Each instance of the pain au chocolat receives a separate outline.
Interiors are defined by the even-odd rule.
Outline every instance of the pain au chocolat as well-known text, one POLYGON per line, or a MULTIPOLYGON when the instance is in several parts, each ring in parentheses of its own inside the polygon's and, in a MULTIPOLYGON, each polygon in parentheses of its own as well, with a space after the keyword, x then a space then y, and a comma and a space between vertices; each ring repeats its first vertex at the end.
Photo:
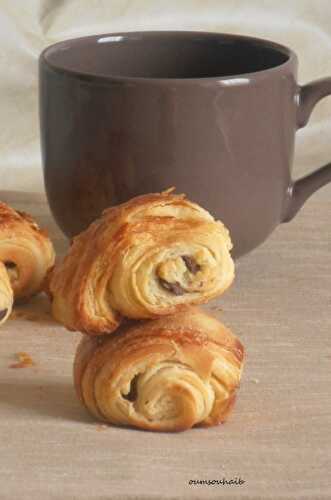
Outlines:
POLYGON ((40 291, 47 273, 54 263, 55 254, 52 244, 45 231, 41 230, 37 224, 31 216, 25 213, 17 211, 0 201, 0 324, 4 322, 10 314, 14 300, 24 301, 40 291))
POLYGON ((109 208, 83 232, 74 238, 68 253, 62 262, 56 266, 51 275, 49 285, 54 317, 69 329, 95 335, 114 332, 124 317, 134 319, 147 319, 176 313, 189 305, 204 303, 224 292, 230 285, 234 277, 234 264, 230 254, 232 246, 228 231, 220 221, 216 221, 208 212, 182 195, 175 195, 169 190, 162 193, 139 196, 121 205, 109 208))
POLYGON ((74 366, 74 377, 76 390, 80 399, 92 415, 98 419, 116 425, 122 425, 157 431, 180 431, 196 426, 210 426, 225 422, 233 406, 243 367, 244 349, 239 340, 218 320, 198 309, 192 307, 183 312, 153 320, 148 320, 123 324, 114 334, 95 337, 84 335, 77 349, 74 366))

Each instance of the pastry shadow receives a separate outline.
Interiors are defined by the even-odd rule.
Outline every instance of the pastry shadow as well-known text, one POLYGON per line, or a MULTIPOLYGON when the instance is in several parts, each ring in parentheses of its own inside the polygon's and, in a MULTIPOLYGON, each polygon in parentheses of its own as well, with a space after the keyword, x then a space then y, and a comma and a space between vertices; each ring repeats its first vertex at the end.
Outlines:
POLYGON ((77 398, 73 385, 69 382, 56 382, 48 383, 42 378, 37 380, 27 380, 4 382, 0 382, 0 386, 1 400, 0 405, 7 405, 17 410, 22 413, 23 419, 28 414, 34 414, 43 417, 85 423, 92 423, 93 419, 89 415, 77 398))
MULTIPOLYGON (((48 418, 65 421, 66 423, 73 422, 91 425, 99 430, 106 429, 116 429, 133 433, 140 434, 177 435, 183 432, 163 431, 150 430, 123 425, 114 425, 97 420, 91 416, 77 398, 73 385, 69 382, 46 383, 41 379, 32 381, 28 380, 4 382, 0 382, 0 392, 1 396, 0 405, 6 405, 17 410, 24 420, 27 416, 35 415, 41 418, 48 418)), ((185 432, 201 433, 207 428, 198 426, 187 430, 185 432)))
POLYGON ((59 324, 53 317, 51 313, 51 306, 49 300, 45 294, 40 294, 33 297, 27 302, 18 302, 14 304, 13 310, 9 318, 10 321, 18 321, 16 320, 27 321, 40 325, 55 326, 59 326, 59 324))

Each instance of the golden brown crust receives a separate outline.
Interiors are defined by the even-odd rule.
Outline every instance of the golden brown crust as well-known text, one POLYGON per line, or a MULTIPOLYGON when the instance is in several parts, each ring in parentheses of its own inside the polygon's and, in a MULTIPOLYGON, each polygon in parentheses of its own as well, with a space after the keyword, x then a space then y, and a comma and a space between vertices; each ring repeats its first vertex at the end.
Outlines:
POLYGON ((205 210, 186 199, 184 195, 175 195, 168 192, 140 196, 118 206, 107 209, 99 219, 90 225, 88 229, 75 238, 65 259, 55 268, 50 281, 50 292, 53 298, 53 315, 68 328, 93 335, 109 333, 117 328, 124 316, 134 319, 155 318, 177 312, 192 304, 201 304, 222 293, 228 288, 234 278, 234 265, 230 255, 231 243, 228 231, 221 222, 217 221, 205 210))
POLYGON ((54 259, 54 252, 52 244, 45 231, 41 230, 31 216, 23 212, 16 211, 4 203, 0 202, 0 261, 5 269, 2 269, 2 286, 6 287, 5 281, 9 279, 10 284, 15 300, 23 300, 28 298, 41 290, 42 284, 48 269, 53 265, 54 259))
POLYGON ((98 337, 84 336, 77 349, 74 366, 74 380, 77 393, 81 401, 96 418, 117 425, 127 425, 154 431, 181 431, 197 425, 209 426, 218 424, 226 420, 234 403, 236 390, 239 385, 243 365, 244 349, 239 340, 223 325, 216 319, 196 308, 190 308, 186 311, 172 316, 122 325, 113 335, 98 337))

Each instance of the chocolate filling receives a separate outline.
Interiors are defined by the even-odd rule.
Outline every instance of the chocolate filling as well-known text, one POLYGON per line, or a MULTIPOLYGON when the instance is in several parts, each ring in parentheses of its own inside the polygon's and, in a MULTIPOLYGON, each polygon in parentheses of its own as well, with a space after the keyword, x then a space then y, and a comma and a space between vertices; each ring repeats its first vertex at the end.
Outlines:
POLYGON ((4 310, 0 310, 0 320, 2 320, 6 315, 8 311, 8 309, 2 309, 4 310))
POLYGON ((161 278, 159 278, 160 285, 165 289, 169 291, 175 295, 179 296, 185 294, 186 292, 181 286, 178 282, 171 283, 161 278))
POLYGON ((195 260, 193 257, 187 255, 183 255, 185 256, 182 256, 183 261, 184 261, 187 268, 192 274, 196 274, 199 270, 200 272, 201 267, 195 260))
POLYGON ((137 399, 138 393, 137 388, 137 384, 138 376, 140 375, 136 375, 132 380, 130 386, 130 390, 128 394, 122 394, 122 397, 127 400, 131 402, 133 402, 137 399))
POLYGON ((19 279, 19 273, 17 265, 12 261, 5 261, 4 264, 6 268, 7 273, 11 282, 12 283, 13 283, 19 279))
POLYGON ((10 261, 7 261, 4 263, 6 268, 8 269, 12 269, 16 268, 16 264, 14 262, 10 261))

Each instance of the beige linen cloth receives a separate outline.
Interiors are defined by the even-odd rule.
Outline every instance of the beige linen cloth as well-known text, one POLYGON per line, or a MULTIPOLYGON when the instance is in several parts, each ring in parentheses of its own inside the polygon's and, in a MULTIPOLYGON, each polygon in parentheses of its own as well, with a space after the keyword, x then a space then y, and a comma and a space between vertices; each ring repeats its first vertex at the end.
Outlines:
MULTIPOLYGON (((1 189, 39 191, 43 190, 39 141, 38 106, 38 56, 43 48, 60 40, 87 34, 130 30, 165 29, 205 30, 238 33, 268 38, 283 43, 294 49, 299 57, 299 83, 305 83, 313 79, 331 74, 331 2, 326 0, 147 0, 0 0, 0 114, 1 118, 0 133, 0 169, 1 189)), ((297 134, 295 165, 295 177, 321 164, 331 160, 331 99, 324 99, 315 109, 309 125, 297 134)), ((322 196, 327 196, 331 188, 324 188, 322 196)))
MULTIPOLYGON (((240 261, 234 286, 222 298, 209 306, 242 340, 247 350, 247 361, 236 408, 227 425, 208 429, 197 429, 179 434, 142 433, 136 430, 100 426, 83 410, 74 393, 71 374, 74 349, 80 335, 67 332, 48 317, 33 319, 42 303, 47 310, 47 299, 41 295, 29 304, 30 322, 18 309, 16 319, 7 321, 0 332, 0 500, 193 500, 226 498, 233 500, 331 500, 331 432, 330 368, 331 240, 330 227, 331 185, 316 193, 291 224, 282 224, 264 245, 240 261), (191 480, 233 479, 238 477, 246 481, 242 487, 230 487, 189 485, 191 480), (19 351, 28 352, 37 364, 21 371, 8 368, 19 351)), ((233 32, 269 38, 292 47, 299 56, 299 84, 331 74, 331 0, 0 0, 0 198, 19 209, 31 212, 43 226, 48 228, 58 251, 62 252, 66 243, 50 217, 43 195, 25 191, 43 192, 38 126, 38 55, 44 47, 60 40, 86 34, 145 29, 188 29, 233 32)), ((298 131, 294 175, 298 177, 331 160, 331 99, 326 98, 318 104, 307 127, 298 131)))

